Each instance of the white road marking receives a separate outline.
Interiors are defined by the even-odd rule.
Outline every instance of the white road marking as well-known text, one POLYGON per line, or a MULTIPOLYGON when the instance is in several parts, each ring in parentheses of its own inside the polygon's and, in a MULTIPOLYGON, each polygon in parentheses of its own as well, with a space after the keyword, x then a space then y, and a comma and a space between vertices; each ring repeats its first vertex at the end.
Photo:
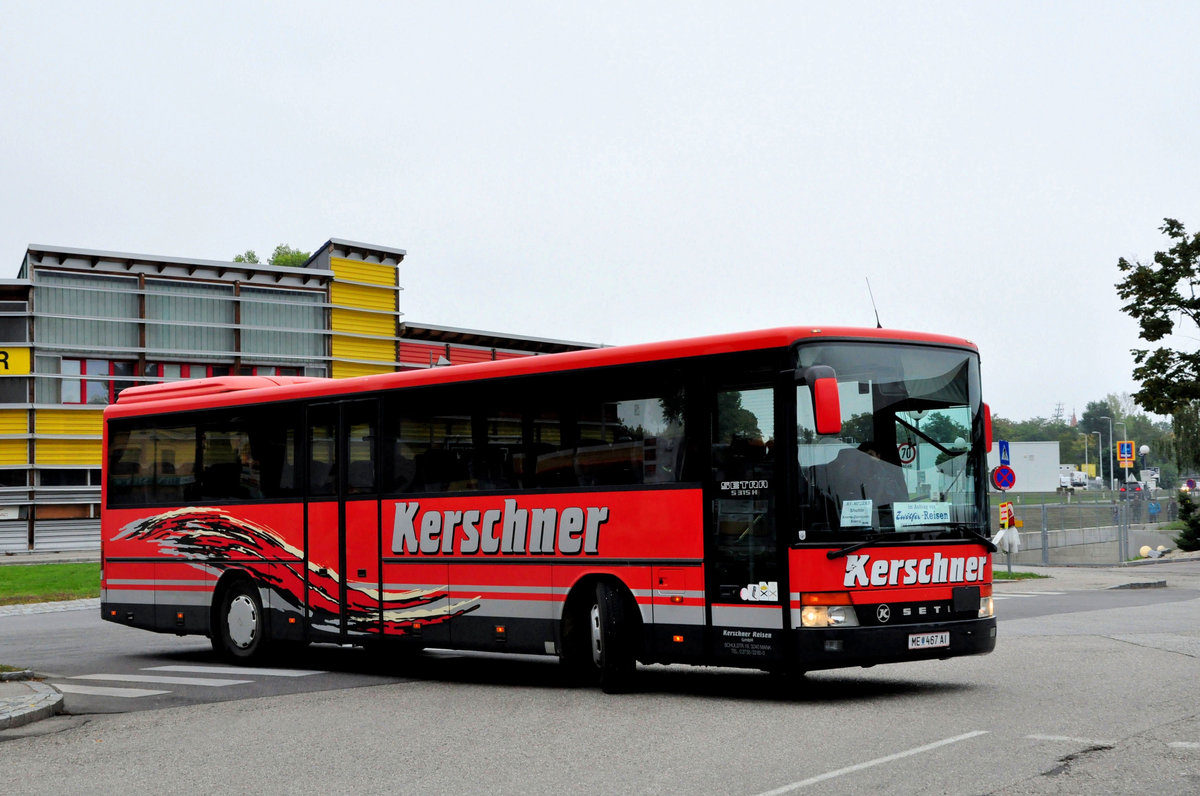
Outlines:
POLYGON ((222 666, 184 665, 169 665, 167 666, 147 667, 142 671, 156 671, 190 673, 204 673, 258 676, 298 677, 328 673, 320 670, 311 670, 222 666))
POLYGON ((1044 591, 1040 592, 1006 592, 1002 594, 993 594, 993 600, 1002 600, 1012 597, 1016 598, 1023 597, 1031 597, 1047 595, 1063 595, 1068 592, 1054 591, 1044 591))
POLYGON ((1200 749, 1200 743, 1194 742, 1172 742, 1167 745, 1172 748, 1187 749, 1200 749))
POLYGON ((789 784, 776 789, 759 794, 759 796, 778 796, 814 784, 868 768, 925 752, 944 746, 986 734, 990 731, 974 731, 938 741, 915 748, 822 774, 814 777, 789 784))
POLYGON ((72 679, 95 680, 142 683, 188 685, 211 687, 222 687, 250 683, 254 681, 248 680, 242 680, 207 678, 196 678, 129 674, 89 674, 68 678, 72 679))
POLYGON ((126 698, 134 698, 171 693, 169 691, 129 688, 92 686, 69 683, 52 683, 53 687, 64 693, 126 698))

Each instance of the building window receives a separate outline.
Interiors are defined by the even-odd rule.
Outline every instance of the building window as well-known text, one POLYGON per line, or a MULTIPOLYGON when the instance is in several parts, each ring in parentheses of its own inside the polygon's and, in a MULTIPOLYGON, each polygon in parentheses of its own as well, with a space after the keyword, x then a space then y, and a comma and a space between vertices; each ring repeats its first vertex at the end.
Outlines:
POLYGON ((242 366, 238 368, 238 375, 271 376, 301 376, 303 369, 298 367, 288 367, 266 366, 261 365, 257 366, 242 366))
POLYGON ((60 372, 64 377, 61 384, 61 401, 65 404, 91 404, 95 405, 112 403, 122 390, 135 384, 136 363, 132 361, 113 361, 102 359, 77 359, 65 358, 61 360, 60 372))
POLYGON ((24 487, 28 486, 28 473, 31 471, 24 469, 0 469, 0 486, 5 487, 24 487))
POLYGON ((100 486, 100 471, 96 469, 62 468, 45 468, 37 471, 37 484, 44 487, 67 486, 100 486))
MULTIPOLYGON (((228 365, 219 365, 192 363, 147 363, 145 375, 149 381, 171 381, 232 375, 234 369, 228 365)), ((273 375, 296 376, 302 375, 302 368, 267 366, 240 366, 237 371, 237 375, 273 375)))
POLYGON ((9 377, 5 378, 0 378, 0 404, 7 404, 26 403, 28 400, 28 379, 16 377, 9 377))

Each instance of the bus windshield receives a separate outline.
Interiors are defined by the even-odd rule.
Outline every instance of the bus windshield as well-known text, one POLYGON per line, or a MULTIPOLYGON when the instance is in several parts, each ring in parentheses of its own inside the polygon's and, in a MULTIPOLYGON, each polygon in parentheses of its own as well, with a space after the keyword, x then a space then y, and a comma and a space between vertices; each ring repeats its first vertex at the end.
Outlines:
POLYGON ((797 347, 798 371, 814 365, 832 366, 837 376, 842 426, 838 436, 817 435, 809 386, 801 383, 796 387, 799 510, 799 541, 868 539, 877 534, 907 534, 911 538, 941 539, 967 531, 986 533, 985 457, 977 354, 968 350, 899 344, 828 343, 797 347))

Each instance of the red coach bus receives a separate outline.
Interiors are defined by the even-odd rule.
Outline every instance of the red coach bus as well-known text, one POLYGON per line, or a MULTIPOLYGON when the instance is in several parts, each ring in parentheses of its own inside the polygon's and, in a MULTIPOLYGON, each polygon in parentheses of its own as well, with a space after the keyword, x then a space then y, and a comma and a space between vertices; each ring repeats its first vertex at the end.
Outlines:
POLYGON ((985 465, 991 418, 981 398, 977 349, 963 339, 878 329, 788 328, 338 380, 289 377, 226 377, 129 388, 105 412, 101 611, 106 620, 160 632, 209 635, 216 651, 235 662, 255 659, 270 649, 313 642, 369 645, 391 639, 413 646, 556 655, 613 691, 629 687, 637 662, 738 666, 791 672, 988 653, 995 643, 985 465))

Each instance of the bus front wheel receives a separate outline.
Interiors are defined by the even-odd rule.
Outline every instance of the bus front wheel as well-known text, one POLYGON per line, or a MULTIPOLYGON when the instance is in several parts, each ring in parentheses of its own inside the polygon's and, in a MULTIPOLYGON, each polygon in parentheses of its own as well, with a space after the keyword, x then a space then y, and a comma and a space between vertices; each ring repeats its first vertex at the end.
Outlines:
POLYGON ((216 615, 212 636, 213 649, 222 657, 233 662, 248 662, 262 655, 268 645, 265 616, 258 590, 250 580, 237 580, 223 591, 216 615))

